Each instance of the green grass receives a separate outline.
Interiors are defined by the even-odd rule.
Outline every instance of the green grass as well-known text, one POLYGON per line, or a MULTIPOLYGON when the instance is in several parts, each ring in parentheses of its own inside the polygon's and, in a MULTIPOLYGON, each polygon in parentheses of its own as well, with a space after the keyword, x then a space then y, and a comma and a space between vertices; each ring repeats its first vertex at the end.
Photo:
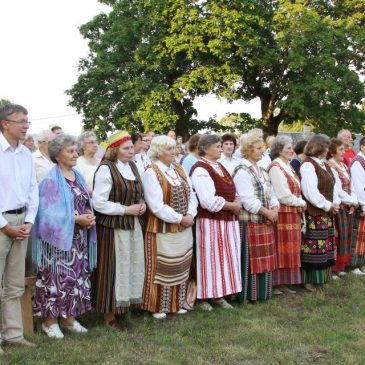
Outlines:
POLYGON ((40 332, 40 321, 37 319, 37 333, 29 339, 39 345, 34 349, 5 347, 6 355, 0 358, 0 364, 38 365, 47 364, 75 365, 82 364, 191 364, 195 365, 206 364, 357 364, 365 364, 365 279, 347 275, 344 280, 333 282, 323 291, 308 293, 300 289, 296 295, 287 294, 263 303, 243 305, 235 304, 235 310, 225 310, 217 308, 212 312, 204 312, 197 309, 189 315, 175 316, 160 322, 153 320, 148 314, 142 315, 133 314, 122 320, 127 329, 126 333, 117 333, 105 327, 101 317, 93 313, 89 313, 79 320, 89 328, 89 333, 85 335, 66 334, 65 340, 50 340, 40 332))

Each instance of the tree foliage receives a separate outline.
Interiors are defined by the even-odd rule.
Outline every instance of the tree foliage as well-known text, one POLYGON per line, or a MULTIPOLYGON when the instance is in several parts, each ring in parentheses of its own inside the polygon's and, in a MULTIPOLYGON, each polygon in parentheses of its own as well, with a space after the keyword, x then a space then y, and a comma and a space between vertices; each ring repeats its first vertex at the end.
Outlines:
POLYGON ((205 127, 219 128, 214 120, 198 121, 193 104, 194 97, 212 93, 230 100, 260 98, 262 115, 261 124, 267 133, 275 134, 281 121, 289 124, 299 120, 311 120, 315 131, 331 131, 344 127, 359 132, 364 121, 364 111, 359 107, 365 95, 364 84, 359 75, 364 72, 365 58, 365 0, 345 0, 337 1, 315 0, 211 0, 207 1, 169 0, 110 0, 103 2, 112 7, 110 13, 99 15, 81 27, 81 33, 89 42, 90 53, 79 65, 80 75, 78 81, 68 92, 72 98, 71 105, 84 114, 86 128, 97 128, 100 136, 115 128, 163 131, 176 127, 177 134, 185 136, 205 127))

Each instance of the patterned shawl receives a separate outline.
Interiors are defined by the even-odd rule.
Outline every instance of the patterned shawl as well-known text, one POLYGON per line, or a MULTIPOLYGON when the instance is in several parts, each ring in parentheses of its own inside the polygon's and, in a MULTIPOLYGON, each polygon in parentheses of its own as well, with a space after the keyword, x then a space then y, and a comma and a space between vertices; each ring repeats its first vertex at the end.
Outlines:
MULTIPOLYGON (((73 196, 70 188, 60 170, 57 164, 50 171, 39 186, 39 207, 32 234, 33 254, 33 259, 39 267, 44 265, 42 251, 49 250, 56 255, 62 255, 66 258, 70 252, 73 238, 75 223, 75 209, 73 196)), ((97 243, 95 226, 88 230, 87 236, 89 253, 89 270, 92 271, 96 266, 97 243)), ((77 179, 87 192, 86 182, 80 173, 75 169, 73 169, 77 179)), ((49 263, 53 272, 60 273, 55 262, 49 263)), ((91 209, 92 207, 90 196, 88 196, 91 209)))

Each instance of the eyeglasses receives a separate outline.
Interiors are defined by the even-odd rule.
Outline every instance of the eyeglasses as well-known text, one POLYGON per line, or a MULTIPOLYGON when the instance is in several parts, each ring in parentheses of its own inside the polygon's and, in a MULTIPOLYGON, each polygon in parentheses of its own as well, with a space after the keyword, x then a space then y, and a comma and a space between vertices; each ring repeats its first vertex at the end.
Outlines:
POLYGON ((30 125, 31 123, 30 121, 26 120, 15 121, 13 120, 7 119, 3 119, 6 121, 15 123, 22 126, 25 125, 30 125))

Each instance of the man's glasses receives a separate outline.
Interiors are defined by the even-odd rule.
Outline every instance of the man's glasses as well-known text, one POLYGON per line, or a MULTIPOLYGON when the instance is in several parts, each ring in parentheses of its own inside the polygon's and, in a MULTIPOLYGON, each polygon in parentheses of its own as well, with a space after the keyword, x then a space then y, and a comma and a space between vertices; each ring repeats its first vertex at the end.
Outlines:
POLYGON ((6 121, 15 123, 22 126, 25 125, 30 125, 31 123, 30 121, 26 120, 15 121, 13 120, 7 119, 3 119, 6 121))

